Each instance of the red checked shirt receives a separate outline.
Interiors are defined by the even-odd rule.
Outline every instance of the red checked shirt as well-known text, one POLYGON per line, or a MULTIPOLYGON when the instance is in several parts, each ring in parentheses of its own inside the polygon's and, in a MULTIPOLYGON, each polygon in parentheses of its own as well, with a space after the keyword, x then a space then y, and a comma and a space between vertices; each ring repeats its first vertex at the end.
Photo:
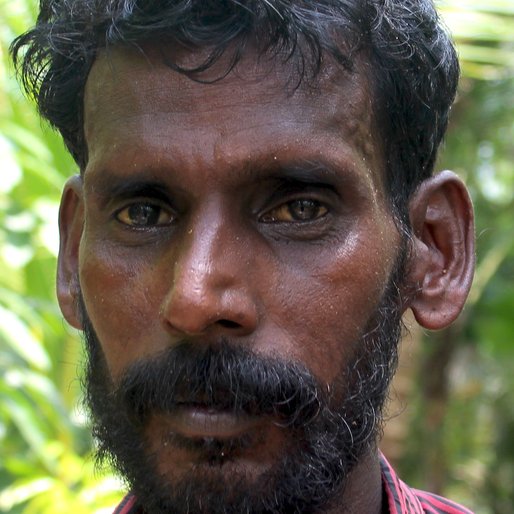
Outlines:
MULTIPOLYGON (((388 514, 473 514, 471 511, 451 501, 431 493, 413 489, 400 480, 388 462, 382 454, 381 458, 382 480, 385 493, 388 500, 388 514)), ((143 510, 137 506, 136 496, 128 494, 116 509, 113 514, 144 514, 143 510)))

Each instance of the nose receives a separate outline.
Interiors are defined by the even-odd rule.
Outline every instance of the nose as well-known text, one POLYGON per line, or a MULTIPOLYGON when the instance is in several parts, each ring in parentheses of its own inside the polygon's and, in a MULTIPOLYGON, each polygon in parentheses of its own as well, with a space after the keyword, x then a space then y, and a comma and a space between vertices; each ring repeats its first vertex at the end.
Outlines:
POLYGON ((233 224, 226 220, 220 212, 210 209, 204 215, 200 214, 190 221, 174 251, 172 282, 161 309, 161 318, 167 329, 179 335, 203 335, 217 331, 219 335, 228 332, 232 335, 247 335, 255 330, 258 320, 258 312, 252 293, 247 272, 249 265, 243 237, 238 237, 233 229, 233 224))

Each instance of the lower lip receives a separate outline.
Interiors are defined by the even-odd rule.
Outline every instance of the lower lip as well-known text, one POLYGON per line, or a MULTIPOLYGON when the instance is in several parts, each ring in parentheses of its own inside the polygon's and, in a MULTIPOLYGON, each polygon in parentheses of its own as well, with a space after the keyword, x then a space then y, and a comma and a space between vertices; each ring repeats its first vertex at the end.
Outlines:
POLYGON ((243 414, 236 414, 229 411, 219 410, 197 406, 183 406, 177 408, 172 414, 166 416, 166 422, 173 431, 187 437, 194 438, 233 438, 241 435, 256 427, 259 422, 259 418, 243 414))

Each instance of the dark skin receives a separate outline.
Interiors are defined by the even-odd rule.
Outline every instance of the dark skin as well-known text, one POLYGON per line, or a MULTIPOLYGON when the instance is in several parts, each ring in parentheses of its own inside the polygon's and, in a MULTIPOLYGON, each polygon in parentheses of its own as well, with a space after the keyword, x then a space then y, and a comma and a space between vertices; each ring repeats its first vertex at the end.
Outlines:
MULTIPOLYGON (((114 383, 132 362, 154 355, 185 338, 203 346, 223 336, 256 352, 302 363, 328 387, 351 357, 386 287, 402 241, 386 195, 380 131, 373 120, 372 95, 362 66, 351 76, 328 64, 315 85, 304 84, 294 91, 286 86, 290 70, 256 63, 250 55, 231 74, 216 84, 199 84, 170 70, 150 45, 146 58, 133 51, 119 50, 98 57, 88 78, 84 105, 86 137, 89 160, 81 178, 73 177, 64 189, 60 217, 61 243, 57 290, 62 311, 71 326, 82 328, 75 302, 80 288, 114 383)), ((473 229, 471 204, 464 185, 453 173, 445 172, 425 182, 411 200, 409 208, 414 234, 405 288, 405 309, 410 307, 419 323, 429 329, 444 328, 458 316, 470 287, 473 270, 473 229)), ((198 455, 182 448, 162 447, 163 436, 171 430, 185 437, 229 438, 247 434, 253 442, 238 458, 224 464, 226 477, 242 471, 252 478, 267 470, 287 445, 289 433, 270 419, 241 418, 192 406, 174 415, 152 419, 145 432, 152 449, 159 453, 159 470, 172 482, 193 466, 207 466, 198 455)), ((346 506, 344 512, 378 514, 383 510, 378 456, 370 451, 352 473, 343 496, 335 505, 346 506)), ((185 64, 197 62, 198 54, 180 56, 185 64)))

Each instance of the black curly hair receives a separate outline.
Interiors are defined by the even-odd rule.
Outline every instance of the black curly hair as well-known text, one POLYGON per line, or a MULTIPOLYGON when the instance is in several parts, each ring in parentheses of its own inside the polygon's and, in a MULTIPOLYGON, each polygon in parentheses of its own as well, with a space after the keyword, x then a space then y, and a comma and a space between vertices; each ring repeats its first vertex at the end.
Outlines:
POLYGON ((206 47, 210 49, 209 57, 195 69, 184 69, 170 62, 172 67, 196 80, 226 52, 231 51, 230 67, 244 54, 249 41, 257 41, 259 52, 299 62, 300 80, 308 73, 318 74, 324 54, 328 53, 346 68, 351 70, 357 54, 363 52, 370 68, 375 115, 381 131, 387 161, 385 170, 391 204, 402 221, 407 221, 407 200, 421 182, 432 174, 437 152, 447 127, 449 110, 455 96, 459 73, 459 67, 455 50, 437 15, 432 0, 42 0, 36 26, 17 38, 11 45, 12 57, 24 88, 36 101, 41 115, 60 131, 69 150, 82 170, 87 162, 87 149, 83 132, 83 95, 89 71, 98 51, 112 45, 130 45, 149 40, 163 40, 193 48, 206 47))

